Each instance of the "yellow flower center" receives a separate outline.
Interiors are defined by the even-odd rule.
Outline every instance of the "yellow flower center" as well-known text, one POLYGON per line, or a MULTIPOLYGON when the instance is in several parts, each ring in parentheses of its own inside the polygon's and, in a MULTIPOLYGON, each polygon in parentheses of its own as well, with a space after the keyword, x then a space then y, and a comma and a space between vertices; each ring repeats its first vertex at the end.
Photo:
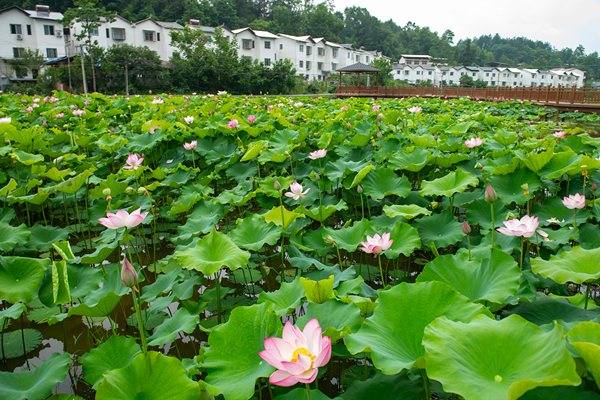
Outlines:
POLYGON ((306 348, 304 347, 300 347, 295 350, 292 356, 292 362, 297 362, 300 355, 303 355, 309 357, 311 361, 311 366, 314 361, 316 357, 306 348))

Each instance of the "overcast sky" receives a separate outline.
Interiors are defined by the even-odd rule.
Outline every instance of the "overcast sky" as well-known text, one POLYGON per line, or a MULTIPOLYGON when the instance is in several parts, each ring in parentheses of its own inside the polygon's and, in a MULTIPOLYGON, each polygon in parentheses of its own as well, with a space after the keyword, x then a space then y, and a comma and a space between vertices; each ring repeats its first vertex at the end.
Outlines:
POLYGON ((409 20, 421 26, 427 26, 441 34, 446 29, 453 30, 456 39, 498 33, 504 37, 524 36, 533 39, 547 41, 557 48, 570 47, 574 48, 581 43, 587 52, 600 51, 600 0, 418 0, 333 0, 335 7, 341 11, 348 6, 360 6, 368 9, 371 14, 383 20, 393 19, 398 25, 405 25, 409 20))

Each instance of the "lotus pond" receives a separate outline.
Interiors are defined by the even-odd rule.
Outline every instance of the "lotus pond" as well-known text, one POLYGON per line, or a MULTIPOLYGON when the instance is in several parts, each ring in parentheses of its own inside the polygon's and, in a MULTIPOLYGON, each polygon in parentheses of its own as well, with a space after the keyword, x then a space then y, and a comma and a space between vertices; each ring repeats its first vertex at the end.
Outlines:
POLYGON ((600 399, 600 226, 600 161, 599 116, 580 113, 562 113, 524 103, 487 103, 468 100, 412 99, 394 100, 211 96, 81 97, 58 93, 48 98, 0 95, 0 399, 190 400, 195 399, 396 399, 537 400, 600 399))

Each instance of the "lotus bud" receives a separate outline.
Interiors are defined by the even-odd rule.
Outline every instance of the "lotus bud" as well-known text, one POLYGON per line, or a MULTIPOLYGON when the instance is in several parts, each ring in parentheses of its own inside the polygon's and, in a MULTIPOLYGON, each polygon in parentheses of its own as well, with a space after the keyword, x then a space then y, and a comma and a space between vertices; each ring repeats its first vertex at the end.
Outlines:
POLYGON ((521 189, 523 190, 523 195, 527 197, 530 194, 529 189, 529 185, 527 183, 523 183, 525 184, 521 185, 521 189))
POLYGON ((358 194, 363 193, 363 187, 360 185, 357 186, 357 192, 360 193, 358 194))
POLYGON ((466 219, 462 224, 462 230, 465 235, 469 235, 472 231, 472 229, 470 225, 466 219))
POLYGON ((125 190, 127 194, 133 194, 135 191, 133 187, 129 186, 125 189, 125 190))
POLYGON ((432 209, 435 209, 440 205, 439 202, 433 201, 432 200, 431 205, 432 209))
POLYGON ((112 193, 110 188, 106 188, 102 190, 102 194, 105 196, 110 196, 112 193))
POLYGON ((139 187, 138 190, 138 194, 143 195, 149 195, 149 194, 148 190, 144 187, 139 187))
POLYGON ((591 186, 592 191, 594 191, 595 192, 598 188, 598 186, 596 182, 593 182, 591 186))
POLYGON ((485 201, 488 202, 495 202, 497 198, 497 195, 494 189, 491 184, 488 184, 485 189, 484 196, 485 201))
POLYGON ((121 277, 121 281, 124 286, 130 287, 134 286, 137 281, 138 276, 137 272, 129 260, 125 257, 122 261, 121 277))
POLYGON ((328 244, 333 245, 336 243, 332 236, 330 235, 326 235, 328 236, 324 237, 324 241, 328 244))

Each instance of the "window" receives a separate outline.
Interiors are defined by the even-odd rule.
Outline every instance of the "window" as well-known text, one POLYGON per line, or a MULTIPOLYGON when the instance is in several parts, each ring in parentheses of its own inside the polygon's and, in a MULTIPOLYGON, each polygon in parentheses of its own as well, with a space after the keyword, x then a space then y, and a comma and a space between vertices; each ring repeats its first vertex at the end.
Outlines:
POLYGON ((318 56, 324 56, 325 54, 325 49, 323 48, 317 48, 317 52, 318 56))
POLYGON ((445 70, 444 72, 443 70, 442 75, 445 76, 447 72, 445 70))
POLYGON ((143 30, 143 33, 144 41, 155 41, 155 31, 143 30))
POLYGON ((32 32, 31 25, 27 24, 29 25, 26 25, 27 30, 27 34, 30 35, 32 35, 32 32))
POLYGON ((97 27, 95 28, 91 28, 90 31, 91 36, 98 36, 99 34, 98 28, 97 27))
POLYGON ((106 36, 106 38, 110 38, 110 32, 109 28, 106 28, 105 32, 106 36))
POLYGON ((267 49, 271 49, 271 41, 265 41, 264 44, 264 48, 267 49))
POLYGON ((428 75, 432 75, 432 71, 428 71, 428 75))
POLYGON ((306 63, 306 68, 307 70, 311 70, 311 63, 312 62, 308 61, 306 63))
POLYGON ((421 71, 416 71, 416 75, 421 75, 421 71))
POLYGON ((57 49, 55 48, 46 48, 46 54, 47 58, 56 58, 58 57, 57 53, 57 49))
POLYGON ((472 76, 475 77, 476 75, 476 73, 472 73, 472 76))
POLYGON ((157 41, 160 41, 160 34, 161 33, 157 32, 157 41))
POLYGON ((337 48, 333 48, 332 50, 332 54, 333 58, 337 58, 338 56, 338 50, 337 48))
POLYGON ((124 28, 111 28, 112 36, 113 40, 116 41, 125 41, 126 37, 126 33, 124 28))
POLYGON ((317 65, 317 70, 320 71, 323 69, 323 64, 322 62, 318 62, 317 65))
POLYGON ((22 26, 19 24, 10 24, 10 33, 13 34, 22 34, 22 26))
POLYGON ((332 71, 336 71, 337 69, 338 64, 336 63, 331 63, 331 67, 332 71))
POLYGON ((453 76, 454 74, 453 70, 452 72, 451 70, 449 73, 450 76, 453 76))
POLYGON ((13 57, 15 58, 19 58, 23 56, 24 52, 25 49, 21 47, 13 47, 13 57))
POLYGON ((409 75, 409 70, 404 70, 404 75, 409 75))
POLYGON ((44 35, 54 35, 54 26, 52 25, 43 25, 44 29, 44 35))
POLYGON ((279 49, 282 50, 283 50, 283 44, 279 44, 279 49))
POLYGON ((485 76, 488 77, 489 77, 489 73, 486 73, 485 76))
POLYGON ((370 57, 368 56, 366 56, 366 62, 369 63, 370 61, 370 57))
POLYGON ((312 47, 307 45, 306 48, 306 55, 309 56, 312 54, 312 47))
POLYGON ((349 52, 347 52, 347 59, 351 59, 351 53, 349 52))
POLYGON ((304 68, 304 61, 302 60, 299 61, 299 66, 300 68, 304 68))
POLYGON ((304 52, 304 45, 302 44, 299 45, 299 50, 300 52, 304 52))
POLYGON ((250 39, 242 39, 242 48, 245 50, 251 50, 253 47, 254 49, 254 41, 250 39))
POLYGON ((355 58, 357 63, 358 62, 360 61, 360 56, 358 55, 357 54, 355 58))
POLYGON ((265 58, 264 61, 264 65, 266 66, 270 66, 271 64, 271 59, 269 58, 265 58))

